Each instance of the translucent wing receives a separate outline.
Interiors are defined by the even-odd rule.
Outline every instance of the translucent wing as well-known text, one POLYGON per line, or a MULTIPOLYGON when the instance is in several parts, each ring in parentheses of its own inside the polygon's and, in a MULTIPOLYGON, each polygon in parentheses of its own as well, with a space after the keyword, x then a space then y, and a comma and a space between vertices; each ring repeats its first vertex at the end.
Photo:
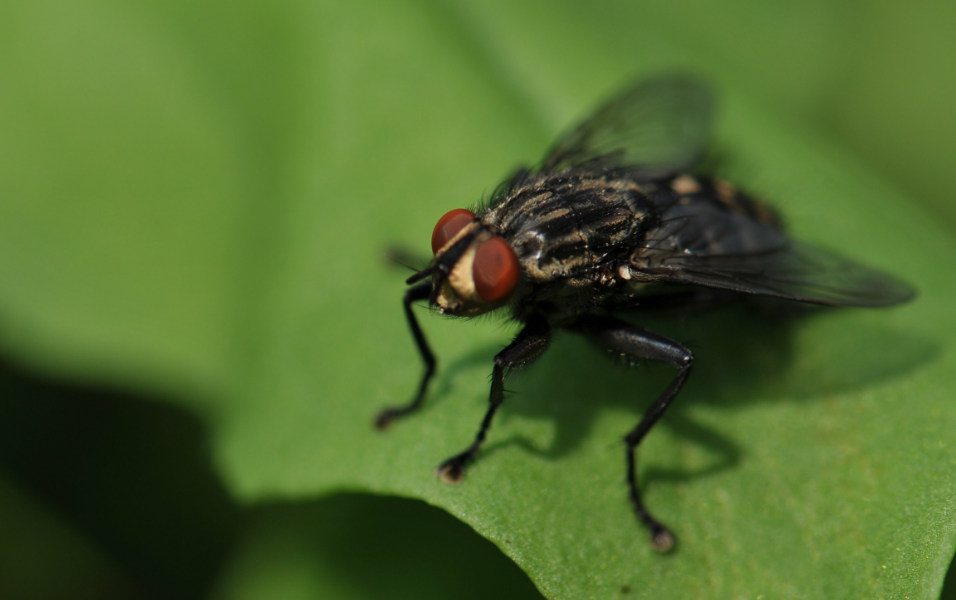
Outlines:
POLYGON ((605 166, 631 169, 638 176, 655 177, 686 170, 697 162, 705 150, 713 112, 713 102, 711 92, 697 80, 673 75, 644 81, 627 89, 601 107, 556 144, 543 163, 543 171, 556 171, 565 167, 597 163, 605 166))
POLYGON ((791 242, 791 247, 763 255, 735 256, 730 255, 701 258, 675 258, 666 265, 647 271, 660 277, 660 281, 705 286, 817 304, 835 306, 877 307, 894 305, 910 300, 914 295, 913 289, 885 273, 848 260, 822 249, 797 242, 791 242))
POLYGON ((677 205, 667 211, 661 224, 631 258, 631 268, 648 276, 654 281, 703 286, 824 305, 870 307, 889 306, 907 301, 915 295, 914 290, 890 275, 841 257, 824 249, 791 240, 778 230, 741 215, 721 211, 711 207, 677 205))

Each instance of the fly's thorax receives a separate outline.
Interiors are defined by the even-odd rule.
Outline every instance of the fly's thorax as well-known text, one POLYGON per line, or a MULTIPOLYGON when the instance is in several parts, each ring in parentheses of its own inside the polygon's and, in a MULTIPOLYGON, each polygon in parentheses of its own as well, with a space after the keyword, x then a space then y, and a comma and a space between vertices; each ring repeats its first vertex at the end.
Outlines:
POLYGON ((603 173, 594 174, 583 171, 569 171, 556 174, 543 174, 530 179, 504 197, 481 216, 482 222, 497 231, 510 242, 517 254, 529 283, 535 286, 549 285, 554 281, 573 288, 579 280, 592 284, 603 264, 622 252, 641 229, 648 211, 653 208, 642 185, 630 179, 603 173))

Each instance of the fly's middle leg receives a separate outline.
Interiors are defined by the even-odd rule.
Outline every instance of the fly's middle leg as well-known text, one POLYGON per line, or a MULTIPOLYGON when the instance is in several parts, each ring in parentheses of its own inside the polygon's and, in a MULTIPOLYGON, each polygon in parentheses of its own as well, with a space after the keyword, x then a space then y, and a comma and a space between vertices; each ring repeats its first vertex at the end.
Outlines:
POLYGON ((646 435, 658 421, 675 398, 689 375, 693 362, 693 356, 689 349, 675 341, 624 321, 608 317, 588 316, 580 319, 576 325, 578 329, 604 346, 634 357, 667 362, 677 367, 679 371, 676 377, 645 413, 638 425, 625 437, 626 449, 627 477, 631 501, 638 519, 650 530, 651 545, 658 551, 665 552, 674 546, 673 534, 647 510, 641 498, 636 473, 636 449, 646 435))
POLYGON ((483 443, 494 416, 504 399, 504 377, 507 371, 528 365, 541 355, 546 349, 550 341, 550 326, 544 318, 536 315, 531 317, 526 325, 510 345, 495 356, 489 400, 489 407, 482 421, 478 432, 473 442, 465 451, 446 460, 438 468, 438 475, 445 483, 458 483, 463 479, 465 466, 472 461, 483 443))
POLYGON ((430 297, 432 285, 430 281, 426 281, 408 289, 404 296, 403 303, 405 314, 418 349, 426 368, 420 383, 418 391, 413 400, 404 406, 387 408, 381 411, 376 418, 375 424, 380 430, 388 427, 395 419, 412 413, 419 409, 423 403, 427 390, 428 385, 436 370, 436 361, 412 310, 413 303, 422 300, 426 300, 430 297))

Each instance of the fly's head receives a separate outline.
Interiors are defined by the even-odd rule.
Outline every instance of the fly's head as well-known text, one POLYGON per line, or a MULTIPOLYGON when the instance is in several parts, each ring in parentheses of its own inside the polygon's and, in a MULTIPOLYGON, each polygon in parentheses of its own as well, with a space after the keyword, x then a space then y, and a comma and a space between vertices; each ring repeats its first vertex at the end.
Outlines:
POLYGON ((502 306, 510 300, 518 286, 521 276, 520 264, 512 247, 502 238, 494 234, 477 220, 475 214, 465 209, 455 209, 445 214, 437 223, 432 236, 433 261, 428 268, 409 279, 408 283, 413 283, 431 275, 432 285, 431 304, 438 307, 442 314, 471 317, 485 313, 502 306))

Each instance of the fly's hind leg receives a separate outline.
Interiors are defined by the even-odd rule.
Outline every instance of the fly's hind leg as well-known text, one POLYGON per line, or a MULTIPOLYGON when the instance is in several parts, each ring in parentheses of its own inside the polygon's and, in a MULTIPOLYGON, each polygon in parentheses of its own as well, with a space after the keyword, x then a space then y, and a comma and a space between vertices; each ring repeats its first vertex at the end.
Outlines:
POLYGON ((426 368, 420 383, 418 391, 413 400, 404 406, 387 408, 381 411, 376 418, 376 427, 381 430, 386 428, 397 418, 413 413, 422 406, 427 390, 428 385, 436 370, 436 361, 412 310, 412 306, 415 301, 425 300, 430 297, 432 285, 429 280, 406 290, 403 301, 404 311, 418 349, 426 368))
POLYGON ((530 318, 526 325, 510 345, 495 356, 489 400, 490 405, 482 421, 478 432, 471 446, 463 452, 448 459, 439 466, 437 471, 440 478, 447 483, 458 483, 464 478, 464 469, 474 458, 483 443, 494 416, 504 399, 504 377, 507 371, 528 365, 541 355, 546 349, 550 341, 550 324, 542 317, 535 315, 530 318))
POLYGON ((651 545, 657 550, 665 552, 674 546, 674 537, 668 529, 648 512, 641 498, 636 473, 636 449, 646 435, 658 421, 675 398, 689 375, 693 362, 691 351, 677 342, 632 324, 611 317, 588 316, 577 321, 576 328, 606 347, 633 357, 667 362, 679 368, 678 375, 650 407, 637 425, 625 438, 626 446, 627 478, 631 501, 638 519, 650 530, 651 545))

